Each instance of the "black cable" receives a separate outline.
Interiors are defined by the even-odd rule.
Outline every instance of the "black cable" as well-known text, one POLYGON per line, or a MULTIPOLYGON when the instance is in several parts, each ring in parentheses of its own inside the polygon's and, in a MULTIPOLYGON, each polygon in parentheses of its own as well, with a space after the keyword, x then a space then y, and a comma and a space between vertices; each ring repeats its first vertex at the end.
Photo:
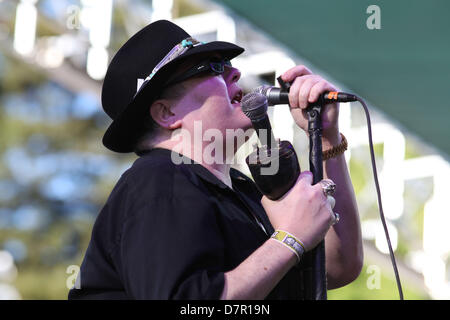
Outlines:
POLYGON ((378 204, 380 213, 380 217, 382 222, 386 238, 388 244, 389 252, 395 276, 400 298, 400 300, 403 300, 403 293, 399 274, 394 254, 391 243, 387 226, 382 206, 381 196, 377 173, 374 151, 373 145, 372 134, 371 122, 368 108, 364 101, 360 97, 356 96, 358 102, 360 102, 364 109, 367 121, 368 130, 369 146, 371 157, 372 167, 374 178, 377 194, 378 204))

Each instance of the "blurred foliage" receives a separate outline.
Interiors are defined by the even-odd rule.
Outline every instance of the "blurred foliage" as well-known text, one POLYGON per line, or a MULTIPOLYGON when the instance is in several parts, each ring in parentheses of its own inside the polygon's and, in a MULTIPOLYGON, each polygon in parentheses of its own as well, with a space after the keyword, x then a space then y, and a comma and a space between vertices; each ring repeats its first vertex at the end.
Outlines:
POLYGON ((2 72, 1 78, 6 80, 1 82, 1 87, 2 91, 7 92, 21 92, 32 86, 42 82, 47 81, 45 77, 42 73, 38 72, 33 68, 14 59, 10 59, 4 65, 2 72))
POLYGON ((101 137, 109 121, 102 111, 97 99, 87 94, 73 94, 25 64, 0 54, 6 71, 1 75, 1 86, 4 90, 0 98, 0 250, 10 250, 13 256, 20 254, 25 256, 15 261, 18 271, 17 279, 13 282, 24 299, 66 299, 68 290, 66 286, 67 275, 66 270, 69 265, 80 265, 89 241, 91 229, 96 216, 120 174, 135 157, 131 155, 123 156, 112 154, 101 145, 101 137), (25 248, 25 253, 11 251, 6 245, 12 241, 25 248))
POLYGON ((178 0, 180 1, 175 1, 174 8, 174 15, 178 17, 182 17, 197 14, 203 13, 204 9, 199 7, 188 0, 178 0))
MULTIPOLYGON (((395 280, 393 280, 392 276, 386 276, 386 272, 382 271, 381 274, 381 278, 379 282, 379 287, 375 286, 371 287, 371 276, 374 276, 368 267, 372 264, 366 262, 360 275, 354 282, 344 287, 328 291, 328 299, 331 300, 399 300, 399 295, 395 280)), ((421 300, 428 299, 430 298, 419 289, 413 287, 407 283, 402 282, 404 298, 406 300, 421 300)))
POLYGON ((18 276, 14 284, 19 291, 23 299, 55 299, 59 300, 67 298, 68 290, 66 283, 70 274, 66 272, 69 265, 79 265, 89 241, 92 226, 92 222, 82 221, 54 221, 46 230, 26 231, 9 230, 8 232, 3 232, 0 236, 0 243, 2 243, 7 239, 18 239, 27 245, 29 252, 28 257, 23 261, 17 264, 18 276), (73 242, 79 244, 75 247, 73 242))

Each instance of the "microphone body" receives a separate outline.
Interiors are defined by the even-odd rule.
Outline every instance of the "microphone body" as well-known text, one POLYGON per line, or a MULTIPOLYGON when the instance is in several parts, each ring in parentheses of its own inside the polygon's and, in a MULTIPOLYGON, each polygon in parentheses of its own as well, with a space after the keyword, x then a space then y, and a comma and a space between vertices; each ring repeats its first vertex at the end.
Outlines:
POLYGON ((255 145, 255 149, 251 154, 247 156, 246 161, 253 178, 259 190, 271 200, 276 200, 283 196, 295 183, 300 173, 300 168, 298 159, 292 144, 288 141, 275 141, 267 112, 267 97, 260 93, 253 92, 244 96, 241 102, 241 107, 243 112, 251 121, 261 143, 261 148, 255 145))
MULTIPOLYGON (((288 90, 276 87, 270 86, 261 86, 254 89, 253 92, 257 92, 262 94, 266 96, 269 106, 280 104, 289 104, 289 94, 288 90)), ((342 92, 330 91, 331 92, 326 92, 320 95, 318 101, 310 105, 320 105, 338 102, 348 102, 357 101, 357 97, 352 94, 342 92)))

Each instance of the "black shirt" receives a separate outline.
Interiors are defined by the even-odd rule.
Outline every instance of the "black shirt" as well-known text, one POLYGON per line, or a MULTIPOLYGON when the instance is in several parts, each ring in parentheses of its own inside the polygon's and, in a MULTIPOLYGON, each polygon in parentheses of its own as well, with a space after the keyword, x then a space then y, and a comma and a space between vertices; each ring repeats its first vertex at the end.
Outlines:
MULTIPOLYGON (((235 169, 231 169, 232 190, 204 167, 186 158, 191 164, 175 164, 172 160, 170 150, 156 148, 139 158, 120 178, 96 220, 89 245, 80 269, 79 289, 71 288, 68 299, 219 299, 224 287, 224 273, 235 268, 268 239, 274 230, 260 202, 262 196, 251 179, 235 169), (264 227, 267 233, 255 222, 255 216, 264 227)), ((290 270, 269 295, 267 299, 297 299, 301 297, 301 272, 295 267, 290 270)))

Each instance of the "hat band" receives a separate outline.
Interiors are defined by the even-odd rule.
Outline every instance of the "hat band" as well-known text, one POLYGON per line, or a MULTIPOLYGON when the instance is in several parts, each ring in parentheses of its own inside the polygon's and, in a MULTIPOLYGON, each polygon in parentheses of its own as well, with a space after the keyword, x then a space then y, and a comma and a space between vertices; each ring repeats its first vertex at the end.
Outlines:
POLYGON ((201 42, 191 37, 185 39, 173 47, 169 52, 156 66, 152 71, 152 73, 143 81, 147 81, 151 79, 156 73, 159 70, 165 65, 170 62, 184 53, 189 49, 206 43, 207 42, 201 42))

